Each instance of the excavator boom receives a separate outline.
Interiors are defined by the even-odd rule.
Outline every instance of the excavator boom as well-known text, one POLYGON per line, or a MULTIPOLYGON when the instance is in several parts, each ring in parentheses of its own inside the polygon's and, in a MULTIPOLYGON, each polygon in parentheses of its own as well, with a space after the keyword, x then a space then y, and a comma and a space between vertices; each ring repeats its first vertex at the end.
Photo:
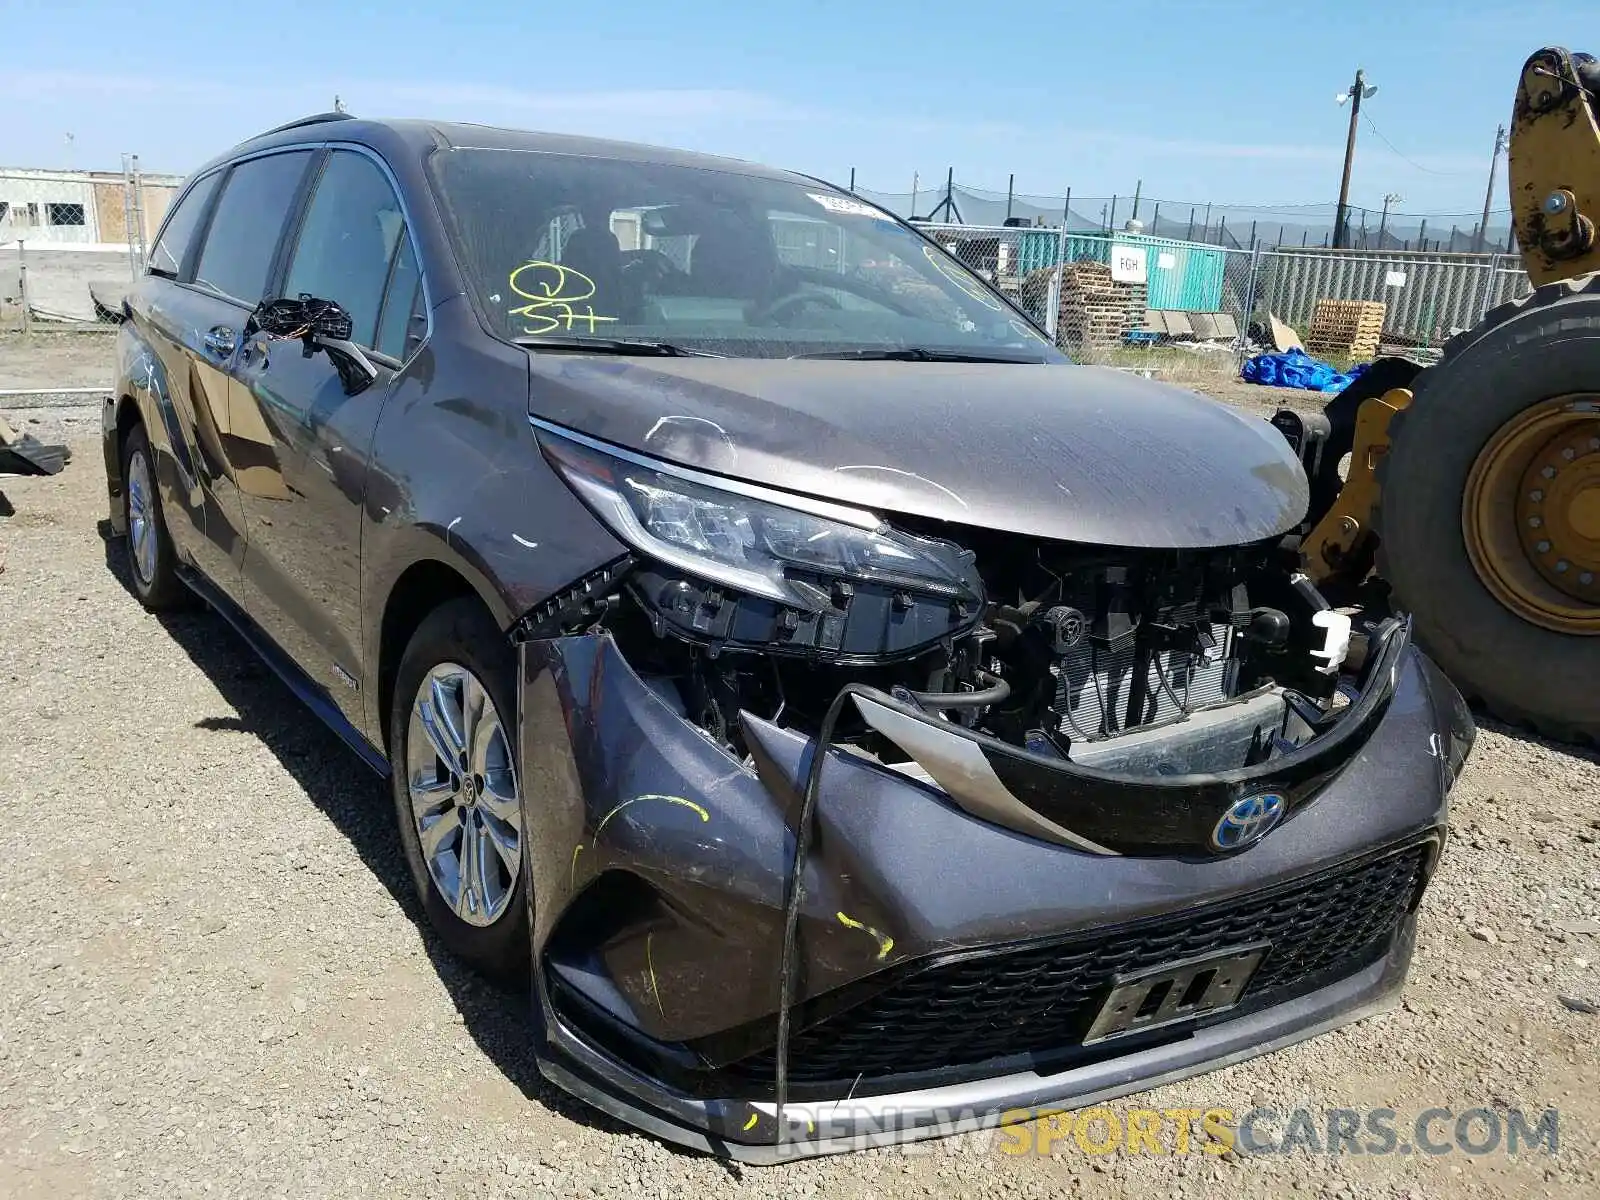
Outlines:
POLYGON ((1527 273, 1535 287, 1600 269, 1600 241, 1596 237, 1596 219, 1600 217, 1600 63, 1590 56, 1554 47, 1540 50, 1525 62, 1514 105, 1509 144, 1510 195, 1514 226, 1527 273))

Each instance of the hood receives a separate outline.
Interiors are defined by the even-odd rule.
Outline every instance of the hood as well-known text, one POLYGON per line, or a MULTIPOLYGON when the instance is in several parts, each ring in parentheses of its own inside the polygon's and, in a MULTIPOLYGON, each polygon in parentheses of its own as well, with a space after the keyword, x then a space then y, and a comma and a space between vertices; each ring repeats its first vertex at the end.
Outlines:
POLYGON ((871 509, 1053 539, 1126 547, 1191 548, 1240 544, 1284 533, 1302 519, 1309 491, 1302 467, 1281 435, 1267 423, 1195 394, 1116 370, 1070 365, 982 364, 769 359, 649 359, 531 354, 531 413, 623 447, 718 474, 871 509))

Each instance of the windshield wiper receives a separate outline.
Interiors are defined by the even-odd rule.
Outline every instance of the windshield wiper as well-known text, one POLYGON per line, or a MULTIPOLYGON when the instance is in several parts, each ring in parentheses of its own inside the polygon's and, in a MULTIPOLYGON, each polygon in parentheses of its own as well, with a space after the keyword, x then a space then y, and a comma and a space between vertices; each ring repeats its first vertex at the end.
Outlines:
POLYGON ((834 359, 841 360, 950 362, 1040 364, 1042 359, 989 352, 973 352, 933 349, 921 347, 884 347, 797 354, 790 357, 797 359, 834 359))
POLYGON ((536 348, 601 354, 679 357, 683 356, 721 358, 725 356, 666 342, 641 339, 572 337, 536 335, 527 335, 514 338, 516 344, 536 348))

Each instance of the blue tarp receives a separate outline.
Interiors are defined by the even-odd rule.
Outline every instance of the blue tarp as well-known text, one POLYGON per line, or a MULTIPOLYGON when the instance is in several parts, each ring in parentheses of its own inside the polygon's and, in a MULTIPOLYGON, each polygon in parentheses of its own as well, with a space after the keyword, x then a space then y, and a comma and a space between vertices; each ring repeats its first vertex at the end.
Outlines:
POLYGON ((1240 371, 1244 381, 1266 385, 1324 392, 1340 392, 1365 372, 1370 364, 1359 364, 1346 373, 1339 373, 1330 364, 1311 357, 1298 349, 1283 353, 1268 353, 1257 355, 1247 360, 1240 371))

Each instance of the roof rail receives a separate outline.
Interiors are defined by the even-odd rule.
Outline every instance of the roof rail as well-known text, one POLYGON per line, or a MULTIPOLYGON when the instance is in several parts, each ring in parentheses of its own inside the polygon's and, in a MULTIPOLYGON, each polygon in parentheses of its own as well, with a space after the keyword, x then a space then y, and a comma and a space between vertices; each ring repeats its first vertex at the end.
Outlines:
POLYGON ((326 122, 353 119, 353 115, 343 111, 330 111, 312 115, 289 122, 252 136, 249 140, 253 141, 298 128, 326 122))

